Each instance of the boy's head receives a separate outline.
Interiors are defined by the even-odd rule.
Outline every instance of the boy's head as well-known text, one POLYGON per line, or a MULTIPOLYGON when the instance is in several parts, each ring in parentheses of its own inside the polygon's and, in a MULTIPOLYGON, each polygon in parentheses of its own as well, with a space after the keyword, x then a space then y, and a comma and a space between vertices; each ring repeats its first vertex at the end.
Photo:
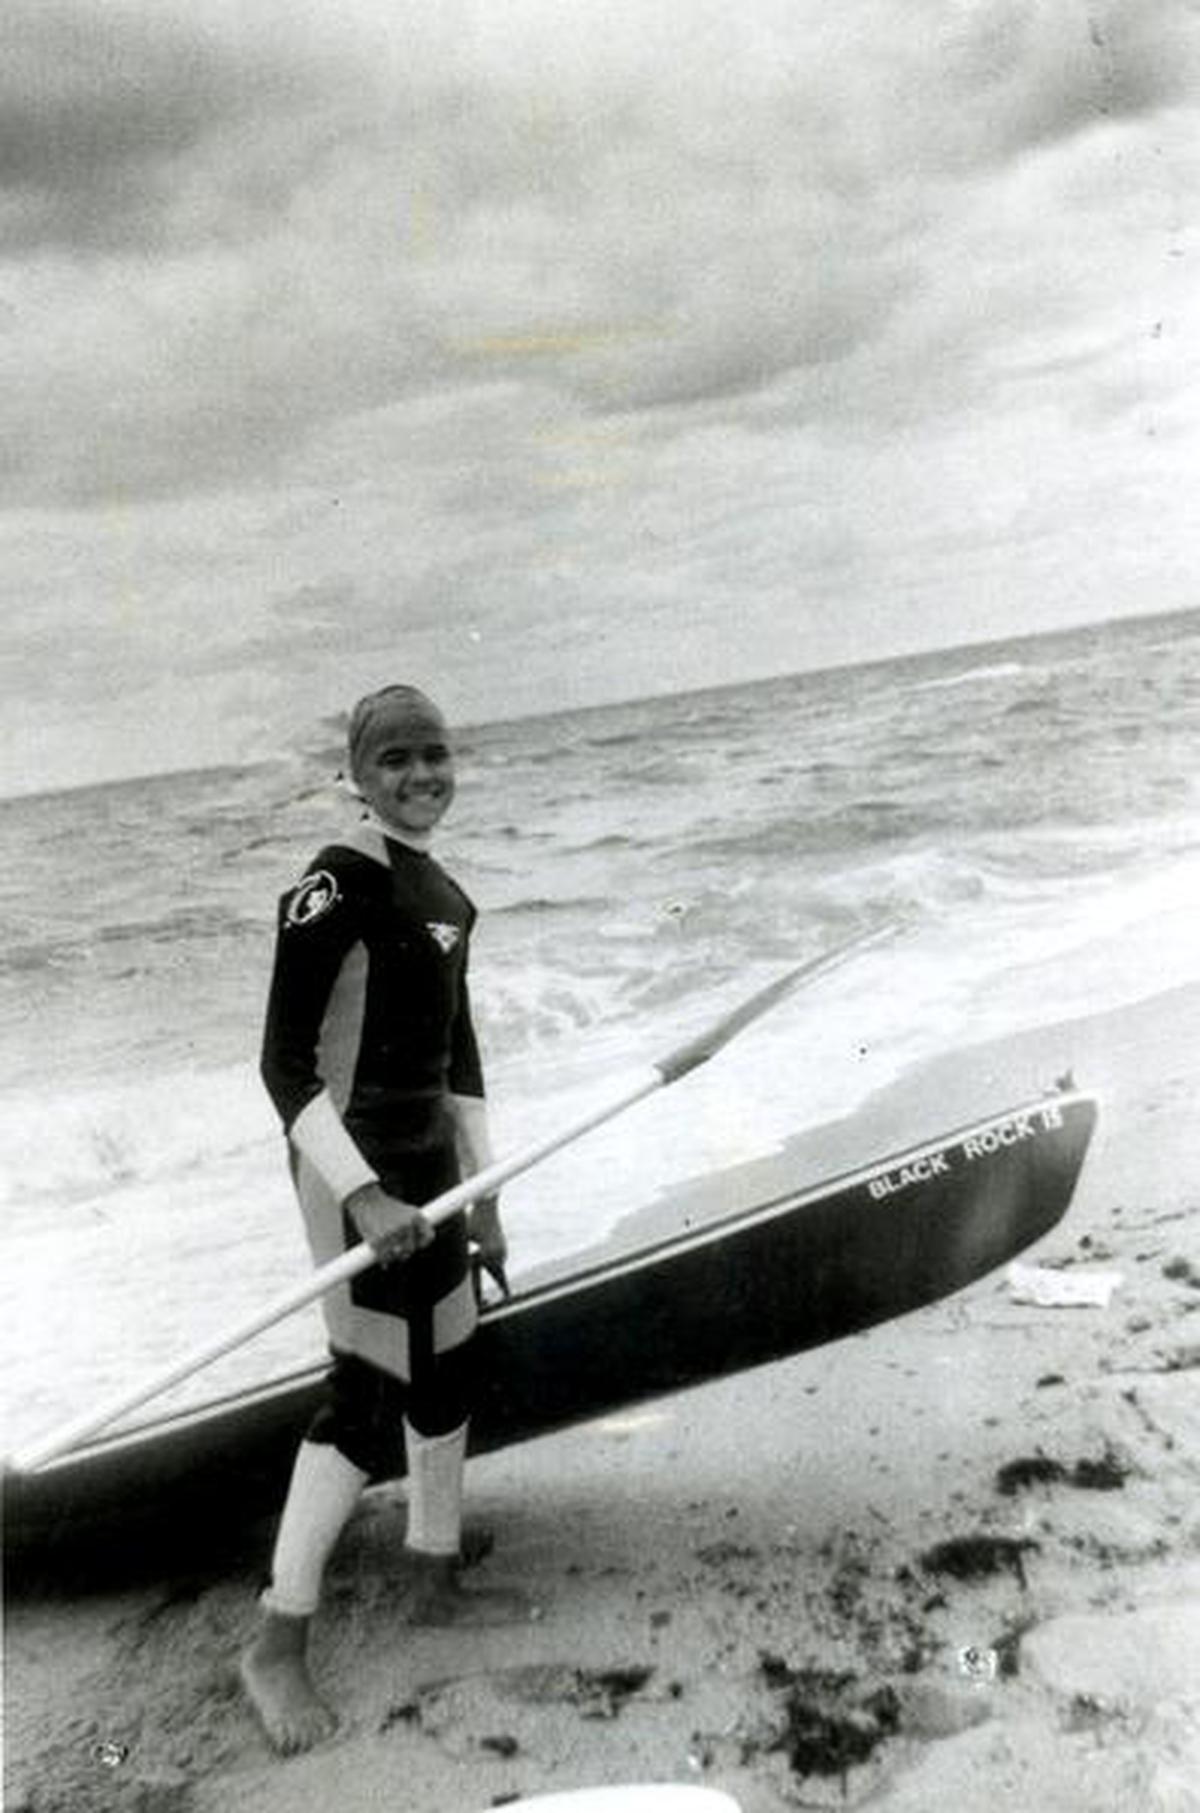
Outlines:
POLYGON ((361 795, 386 827, 421 842, 446 811, 454 796, 453 760, 446 721, 434 703, 415 687, 394 684, 362 698, 350 715, 347 740, 350 771, 361 795))

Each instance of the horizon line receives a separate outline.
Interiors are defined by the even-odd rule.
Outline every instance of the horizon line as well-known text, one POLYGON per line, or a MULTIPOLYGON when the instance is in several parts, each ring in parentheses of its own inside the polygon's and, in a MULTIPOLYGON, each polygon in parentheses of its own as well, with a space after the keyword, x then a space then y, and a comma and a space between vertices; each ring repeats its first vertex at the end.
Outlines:
MULTIPOLYGON (((1049 629, 1017 632, 1000 638, 990 634, 954 642, 833 662, 813 668, 781 668, 755 675, 668 690, 626 694, 588 703, 494 717, 465 717, 454 724, 455 735, 620 709, 668 699, 697 698, 723 692, 763 686, 791 679, 813 679, 858 669, 894 666, 942 655, 1045 642, 1091 630, 1111 630, 1200 616, 1200 605, 1083 619, 1049 629)), ((216 775, 226 771, 244 773, 287 758, 304 759, 314 753, 299 747, 284 746, 277 756, 263 755, 191 765, 134 770, 98 780, 67 781, 57 785, 0 790, 0 806, 135 784, 216 775)), ((315 720, 315 725, 333 724, 348 715, 349 709, 315 720)))

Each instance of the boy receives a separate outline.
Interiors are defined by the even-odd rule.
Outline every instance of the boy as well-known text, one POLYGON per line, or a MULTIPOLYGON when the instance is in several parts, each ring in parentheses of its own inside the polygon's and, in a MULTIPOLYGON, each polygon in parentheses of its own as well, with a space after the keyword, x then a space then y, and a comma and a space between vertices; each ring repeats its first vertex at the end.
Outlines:
POLYGON ((492 1162, 479 1057, 467 991, 467 956, 474 906, 428 853, 431 834, 454 798, 454 771, 446 724, 436 706, 414 687, 392 685, 359 701, 348 725, 350 771, 368 811, 364 824, 324 851, 282 903, 262 1054, 262 1075, 287 1131, 292 1174, 317 1265, 366 1238, 381 1262, 323 1299, 333 1358, 327 1400, 300 1446, 277 1538, 259 1632, 241 1659, 244 1684, 271 1742, 283 1754, 308 1748, 333 1733, 338 1720, 312 1687, 306 1644, 326 1561, 366 1482, 395 1470, 401 1443, 407 1456, 409 1507, 406 1547, 416 1582, 416 1619, 428 1622, 452 1619, 462 1602, 456 1575, 462 1525, 462 1477, 470 1402, 470 1357, 477 1312, 468 1255, 468 1234, 488 1270, 502 1282, 506 1245, 495 1196, 433 1229, 417 1207, 492 1162))

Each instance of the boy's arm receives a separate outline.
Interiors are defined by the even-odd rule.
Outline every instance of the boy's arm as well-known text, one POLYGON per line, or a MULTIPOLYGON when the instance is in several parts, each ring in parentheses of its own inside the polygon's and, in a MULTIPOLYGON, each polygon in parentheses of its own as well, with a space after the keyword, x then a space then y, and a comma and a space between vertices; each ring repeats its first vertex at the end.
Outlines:
POLYGON ((312 871, 281 901, 273 968, 261 1052, 261 1075, 290 1140, 342 1202, 378 1178, 346 1129, 318 1069, 317 1055, 323 1019, 333 987, 356 937, 355 917, 336 872, 323 868, 312 871))
MULTIPOLYGON (((451 1036, 451 1058, 449 1074, 450 1100, 456 1123, 456 1141, 461 1171, 466 1178, 490 1166, 494 1162, 478 1043, 474 1029, 467 980, 464 973, 460 988, 459 1006, 451 1036)), ((506 1292, 504 1268, 507 1257, 507 1242, 500 1219, 498 1195, 494 1193, 475 1201, 469 1212, 469 1231, 483 1264, 506 1292)))
POLYGON ((486 1100, 480 1095, 452 1093, 450 1099, 455 1121, 456 1143, 461 1168, 464 1176, 470 1176, 490 1166, 495 1158, 491 1137, 486 1100))
MULTIPOLYGON (((463 1175, 468 1177, 490 1166, 494 1160, 486 1103, 483 1096, 452 1094, 450 1100, 455 1119, 457 1149, 463 1175)), ((469 1210, 470 1236, 485 1267, 505 1290, 504 1269, 508 1251, 506 1238, 500 1217, 498 1193, 493 1193, 477 1200, 469 1210)))

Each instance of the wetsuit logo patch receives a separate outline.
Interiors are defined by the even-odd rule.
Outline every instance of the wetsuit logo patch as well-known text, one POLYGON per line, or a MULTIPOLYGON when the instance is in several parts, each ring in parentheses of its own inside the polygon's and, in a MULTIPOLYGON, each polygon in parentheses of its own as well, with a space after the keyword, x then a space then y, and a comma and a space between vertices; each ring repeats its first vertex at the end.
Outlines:
POLYGON ((311 924, 329 912, 339 898, 339 889, 335 879, 329 872, 321 870, 309 875, 300 882, 287 907, 286 920, 288 925, 297 927, 311 924))
POLYGON ((460 935, 460 928, 453 924, 442 922, 426 922, 426 928, 444 953, 449 954, 457 945, 460 935))

